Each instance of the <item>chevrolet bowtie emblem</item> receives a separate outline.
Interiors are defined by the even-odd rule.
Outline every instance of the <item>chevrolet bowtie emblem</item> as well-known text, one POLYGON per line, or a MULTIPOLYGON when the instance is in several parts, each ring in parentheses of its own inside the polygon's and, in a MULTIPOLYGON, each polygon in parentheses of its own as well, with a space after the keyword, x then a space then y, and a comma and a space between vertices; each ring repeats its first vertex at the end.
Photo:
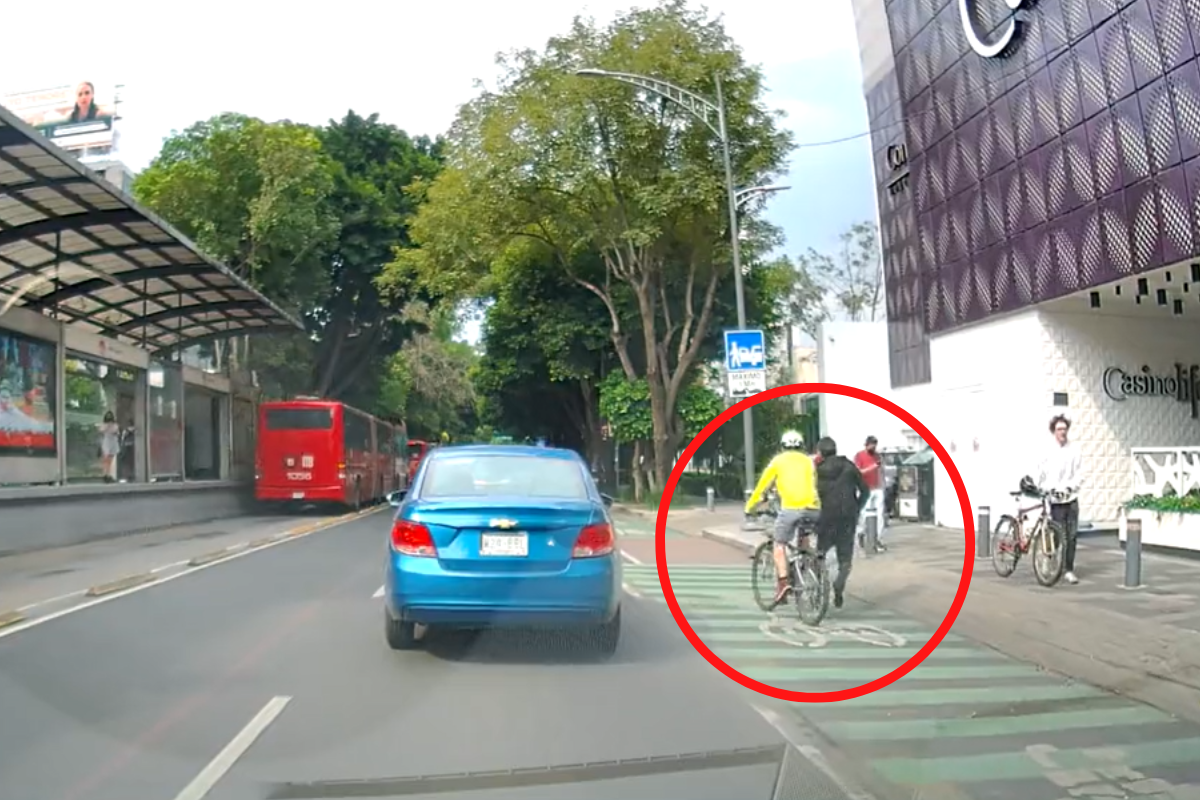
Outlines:
POLYGON ((490 527, 508 530, 516 526, 517 522, 511 519, 499 518, 490 520, 490 527))

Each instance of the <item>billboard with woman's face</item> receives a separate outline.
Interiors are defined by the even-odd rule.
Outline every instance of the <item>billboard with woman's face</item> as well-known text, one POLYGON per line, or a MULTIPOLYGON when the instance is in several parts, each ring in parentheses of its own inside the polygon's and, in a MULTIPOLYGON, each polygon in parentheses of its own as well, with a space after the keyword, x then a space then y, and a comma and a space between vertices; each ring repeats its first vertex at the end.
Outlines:
POLYGON ((17 455, 55 457, 57 453, 55 417, 56 399, 55 395, 56 349, 54 344, 20 336, 0 329, 0 456, 17 455))
POLYGON ((114 144, 114 121, 116 116, 115 87, 88 81, 82 81, 74 84, 36 91, 16 93, 0 97, 0 104, 15 114, 57 145, 68 150, 110 147, 114 144))

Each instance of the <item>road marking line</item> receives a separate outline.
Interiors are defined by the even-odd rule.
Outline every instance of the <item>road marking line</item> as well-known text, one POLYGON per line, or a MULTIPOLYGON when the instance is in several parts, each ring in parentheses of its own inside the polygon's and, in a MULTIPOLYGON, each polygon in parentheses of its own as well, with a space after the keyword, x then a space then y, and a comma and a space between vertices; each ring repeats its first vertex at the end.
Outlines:
POLYGON ((630 563, 635 565, 642 566, 645 564, 635 557, 625 551, 621 551, 621 554, 624 559, 630 563))
POLYGON ((113 581, 90 587, 85 594, 90 597, 99 597, 111 594, 157 581, 158 577, 153 573, 145 573, 129 576, 113 581))
POLYGON ((191 559, 187 563, 188 566, 198 566, 223 559, 246 548, 247 544, 243 543, 224 548, 197 556, 191 559))
MULTIPOLYGON (((297 540, 302 537, 290 536, 254 549, 247 549, 220 560, 197 566, 188 568, 161 578, 154 576, 154 580, 93 598, 83 603, 48 614, 31 619, 0 629, 0 638, 6 637, 67 615, 156 586, 217 566, 297 540)), ((340 516, 325 525, 306 532, 306 536, 334 528, 351 519, 340 516)), ((358 516, 365 516, 377 509, 371 511, 358 516)))
POLYGON ((263 708, 189 784, 176 796, 175 800, 203 800, 218 782, 250 748, 266 729, 282 712, 291 699, 287 696, 275 696, 263 708))
POLYGON ((628 583, 623 583, 623 590, 627 593, 634 597, 639 599, 643 599, 643 595, 636 589, 628 583))
POLYGON ((380 586, 374 593, 371 598, 375 599, 382 598, 385 592, 385 586, 380 586))

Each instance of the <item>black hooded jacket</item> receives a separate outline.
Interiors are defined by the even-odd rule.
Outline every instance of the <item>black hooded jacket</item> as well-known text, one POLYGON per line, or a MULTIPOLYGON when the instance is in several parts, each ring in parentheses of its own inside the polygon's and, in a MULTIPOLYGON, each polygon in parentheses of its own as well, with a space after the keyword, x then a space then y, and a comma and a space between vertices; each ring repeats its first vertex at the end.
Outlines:
POLYGON ((829 522, 840 521, 844 523, 857 522, 858 517, 868 501, 870 492, 859 469, 846 457, 838 454, 822 459, 816 470, 818 495, 821 503, 822 514, 829 522))

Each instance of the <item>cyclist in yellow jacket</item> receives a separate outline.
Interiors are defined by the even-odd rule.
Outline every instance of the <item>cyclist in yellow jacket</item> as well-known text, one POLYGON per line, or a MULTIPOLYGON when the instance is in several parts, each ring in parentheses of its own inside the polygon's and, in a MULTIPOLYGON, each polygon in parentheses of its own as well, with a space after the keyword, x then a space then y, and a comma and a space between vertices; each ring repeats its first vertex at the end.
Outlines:
POLYGON ((816 488, 815 468, 812 460, 804 451, 804 441, 802 435, 794 431, 786 431, 781 438, 782 451, 773 458, 761 476, 745 507, 746 515, 752 514, 769 488, 773 485, 779 497, 781 509, 775 523, 773 534, 774 546, 773 550, 777 579, 777 587, 774 600, 776 605, 784 601, 791 590, 786 545, 792 541, 801 525, 811 531, 819 520, 820 504, 816 488))

